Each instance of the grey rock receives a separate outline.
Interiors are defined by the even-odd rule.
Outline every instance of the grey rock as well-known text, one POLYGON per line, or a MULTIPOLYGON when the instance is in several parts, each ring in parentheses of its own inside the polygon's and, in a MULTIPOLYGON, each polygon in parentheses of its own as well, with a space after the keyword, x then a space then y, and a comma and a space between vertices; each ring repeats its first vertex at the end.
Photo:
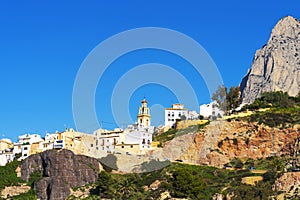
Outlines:
POLYGON ((38 154, 32 155, 22 162, 21 171, 21 176, 23 180, 28 181, 31 173, 37 172, 41 172, 43 178, 34 184, 34 189, 36 193, 38 198, 42 200, 63 200, 67 198, 70 194, 70 188, 78 187, 94 183, 98 180, 98 174, 100 170, 100 165, 97 159, 82 155, 76 155, 71 151, 65 149, 60 151, 51 150, 38 154))
POLYGON ((261 93, 265 92, 278 91, 286 92, 291 96, 296 96, 300 90, 300 20, 294 18, 290 16, 287 16, 280 20, 273 29, 267 44, 262 47, 261 49, 257 50, 253 60, 251 68, 243 79, 240 85, 242 98, 242 103, 253 103, 256 98, 260 97, 261 93))

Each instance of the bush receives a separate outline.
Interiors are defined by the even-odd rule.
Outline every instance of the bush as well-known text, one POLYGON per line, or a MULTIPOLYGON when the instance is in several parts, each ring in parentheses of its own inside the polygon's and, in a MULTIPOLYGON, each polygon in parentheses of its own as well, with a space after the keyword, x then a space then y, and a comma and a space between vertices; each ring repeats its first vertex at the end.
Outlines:
POLYGON ((231 139, 233 140, 233 144, 236 145, 238 145, 238 140, 235 138, 231 139))
POLYGON ((5 166, 0 166, 0 190, 4 188, 6 187, 4 186, 11 186, 18 185, 18 183, 22 183, 24 182, 21 178, 17 177, 16 173, 15 171, 17 167, 22 163, 14 159, 14 161, 9 163, 5 166))
POLYGON ((233 166, 235 168, 242 168, 243 166, 243 162, 238 158, 233 159, 230 163, 232 167, 233 166))
POLYGON ((223 141, 219 141, 218 143, 218 147, 221 148, 223 144, 223 141))
POLYGON ((198 118, 199 120, 203 120, 204 118, 204 116, 203 115, 199 115, 198 118))

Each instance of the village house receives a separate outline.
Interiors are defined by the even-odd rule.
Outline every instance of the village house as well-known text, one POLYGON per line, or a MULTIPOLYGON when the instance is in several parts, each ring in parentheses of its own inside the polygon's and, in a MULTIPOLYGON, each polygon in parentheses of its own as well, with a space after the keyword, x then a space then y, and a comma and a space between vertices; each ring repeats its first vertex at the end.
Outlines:
POLYGON ((178 120, 182 118, 184 115, 187 119, 188 115, 188 109, 184 108, 184 105, 182 104, 174 104, 173 103, 172 108, 165 108, 165 127, 174 128, 175 128, 176 122, 176 120, 178 120))
POLYGON ((186 120, 198 120, 198 118, 199 114, 195 111, 189 111, 188 109, 184 108, 184 105, 182 104, 174 104, 173 103, 172 108, 165 108, 165 129, 174 128, 172 129, 176 128, 176 122, 183 119, 186 120))
POLYGON ((12 161, 13 161, 14 157, 15 157, 13 153, 13 144, 11 140, 9 139, 1 139, 0 142, 0 166, 4 166, 8 163, 12 161))
POLYGON ((224 114, 224 112, 223 111, 219 109, 219 106, 217 102, 215 101, 212 102, 208 104, 204 104, 200 106, 200 115, 201 115, 205 118, 210 119, 208 118, 215 117, 222 118, 224 114))
POLYGON ((17 160, 22 160, 33 154, 35 154, 43 151, 42 146, 42 142, 44 142, 40 135, 36 134, 25 134, 18 137, 18 142, 14 144, 13 154, 21 154, 21 157, 17 160))

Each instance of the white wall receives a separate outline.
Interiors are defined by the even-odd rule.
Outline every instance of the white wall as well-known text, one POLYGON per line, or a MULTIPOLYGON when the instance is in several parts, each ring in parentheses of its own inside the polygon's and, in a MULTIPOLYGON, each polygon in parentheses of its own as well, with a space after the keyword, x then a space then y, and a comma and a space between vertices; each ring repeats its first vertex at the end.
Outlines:
POLYGON ((215 101, 208 104, 204 104, 200 106, 200 115, 205 116, 203 117, 207 118, 211 116, 218 116, 220 114, 222 117, 224 114, 224 112, 219 109, 218 106, 217 102, 215 101))
POLYGON ((8 162, 12 162, 13 161, 15 156, 13 155, 15 154, 9 153, 2 153, 4 154, 0 154, 0 166, 5 166, 8 162))
POLYGON ((185 115, 187 119, 188 117, 188 111, 185 109, 180 109, 176 110, 174 109, 167 109, 169 108, 165 109, 165 126, 169 126, 170 128, 174 128, 176 121, 176 119, 180 119, 182 115, 185 115))

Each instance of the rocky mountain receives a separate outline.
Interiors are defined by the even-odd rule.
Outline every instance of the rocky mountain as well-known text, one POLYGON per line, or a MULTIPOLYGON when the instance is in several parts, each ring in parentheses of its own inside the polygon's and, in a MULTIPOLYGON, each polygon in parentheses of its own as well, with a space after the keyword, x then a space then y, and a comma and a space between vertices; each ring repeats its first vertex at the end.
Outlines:
POLYGON ((240 85, 241 89, 242 101, 244 103, 252 103, 262 92, 279 91, 287 92, 291 96, 296 96, 300 90, 300 20, 294 18, 290 16, 287 16, 282 19, 276 24, 266 45, 265 45, 260 49, 256 51, 251 68, 243 79, 240 85))
POLYGON ((29 180, 32 173, 36 172, 41 173, 42 177, 39 181, 35 182, 34 189, 36 193, 38 198, 42 200, 65 200, 69 196, 71 192, 71 188, 82 186, 89 184, 95 183, 98 179, 98 174, 101 168, 101 166, 97 160, 97 159, 89 157, 82 155, 76 155, 71 151, 65 149, 60 151, 51 150, 43 152, 39 154, 32 155, 22 162, 21 171, 21 176, 25 181, 29 180))

